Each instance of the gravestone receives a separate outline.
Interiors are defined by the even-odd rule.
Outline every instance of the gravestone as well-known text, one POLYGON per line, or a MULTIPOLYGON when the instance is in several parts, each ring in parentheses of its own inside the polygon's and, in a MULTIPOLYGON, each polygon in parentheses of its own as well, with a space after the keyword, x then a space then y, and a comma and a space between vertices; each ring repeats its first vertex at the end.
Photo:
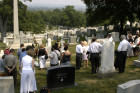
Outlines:
POLYGON ((50 89, 64 88, 65 87, 74 86, 75 84, 75 67, 74 66, 66 65, 59 65, 61 66, 56 66, 48 68, 47 69, 47 87, 50 89))
POLYGON ((98 39, 104 38, 104 35, 101 33, 97 33, 96 36, 97 40, 98 39))
POLYGON ((79 42, 80 40, 80 36, 79 38, 78 36, 76 41, 79 42))
POLYGON ((96 34, 96 29, 87 29, 87 36, 91 36, 96 34))
POLYGON ((100 26, 99 28, 98 26, 98 31, 103 31, 104 30, 104 26, 100 26))
POLYGON ((112 37, 114 42, 119 42, 120 41, 119 36, 119 32, 111 32, 112 37))
POLYGON ((51 38, 49 39, 53 40, 53 34, 47 34, 47 38, 51 38))
POLYGON ((5 36, 3 39, 3 43, 6 43, 7 42, 7 38, 5 36))
POLYGON ((103 43, 101 53, 101 66, 99 72, 99 74, 97 75, 102 76, 106 74, 107 76, 107 74, 111 74, 111 73, 115 72, 114 61, 114 50, 115 46, 114 46, 113 42, 111 42, 107 41, 103 43))
POLYGON ((87 37, 87 41, 88 45, 92 43, 92 37, 87 37))
POLYGON ((23 36, 20 40, 21 44, 24 43, 22 44, 27 43, 28 43, 28 38, 24 37, 23 36))
MULTIPOLYGON (((47 46, 44 48, 48 51, 47 52, 49 56, 51 52, 51 46, 47 46)), ((50 67, 50 59, 49 57, 46 61, 46 67, 50 67)))
POLYGON ((4 72, 4 60, 2 59, 0 59, 0 72, 4 72))
POLYGON ((13 77, 11 76, 9 77, 0 77, 0 93, 15 93, 14 88, 15 90, 14 86, 13 77))
POLYGON ((140 93, 140 80, 134 80, 130 81, 120 85, 118 85, 117 92, 118 93, 140 93))
POLYGON ((76 38, 78 37, 75 36, 70 36, 69 39, 69 43, 72 44, 78 44, 76 42, 76 38))
POLYGON ((13 43, 13 37, 7 37, 7 43, 6 41, 7 45, 10 45, 10 47, 13 43))
POLYGON ((49 37, 47 41, 47 46, 51 46, 51 39, 49 37))
POLYGON ((135 66, 140 67, 140 56, 139 54, 139 59, 138 60, 134 60, 133 63, 135 66))
POLYGON ((76 31, 76 35, 80 35, 80 31, 76 31))
POLYGON ((34 42, 34 38, 32 37, 30 38, 28 38, 28 43, 33 43, 34 42))
POLYGON ((63 52, 64 48, 64 42, 62 37, 61 40, 61 47, 60 51, 63 52))
POLYGON ((109 30, 113 30, 114 26, 113 25, 109 25, 108 28, 109 30))

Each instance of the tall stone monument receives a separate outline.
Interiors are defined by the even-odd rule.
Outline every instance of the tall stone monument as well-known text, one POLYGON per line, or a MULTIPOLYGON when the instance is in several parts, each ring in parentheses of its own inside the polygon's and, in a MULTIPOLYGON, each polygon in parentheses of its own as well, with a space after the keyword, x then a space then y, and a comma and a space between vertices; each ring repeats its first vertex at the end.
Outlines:
POLYGON ((11 48, 15 49, 19 49, 20 47, 20 43, 19 30, 18 16, 18 0, 13 0, 14 13, 13 14, 14 18, 13 16, 14 22, 14 27, 13 25, 14 29, 14 40, 12 41, 14 41, 11 47, 11 48))
POLYGON ((117 71, 115 71, 114 62, 114 47, 115 49, 113 42, 112 42, 107 41, 103 43, 102 49, 101 54, 102 52, 101 57, 101 67, 99 71, 99 75, 102 75, 109 74, 117 71))

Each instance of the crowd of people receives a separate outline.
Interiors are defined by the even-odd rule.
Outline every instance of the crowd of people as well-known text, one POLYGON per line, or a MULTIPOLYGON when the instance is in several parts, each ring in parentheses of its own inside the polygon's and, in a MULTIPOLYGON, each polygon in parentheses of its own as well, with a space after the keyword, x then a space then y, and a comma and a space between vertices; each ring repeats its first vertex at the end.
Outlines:
MULTIPOLYGON (((46 69, 46 61, 49 57, 50 59, 50 66, 67 65, 71 65, 71 53, 67 44, 64 43, 64 49, 61 51, 60 52, 61 48, 60 42, 58 39, 57 41, 51 48, 51 53, 48 53, 44 46, 44 44, 39 45, 35 40, 33 45, 32 43, 32 46, 27 46, 25 49, 24 44, 20 44, 20 48, 17 53, 18 59, 15 55, 14 57, 15 51, 15 50, 8 47, 4 50, 4 54, 2 58, 3 60, 3 65, 4 71, 5 71, 7 76, 13 76, 14 80, 14 84, 16 88, 17 74, 17 65, 19 61, 19 74, 21 75, 20 88, 20 93, 33 92, 33 93, 37 90, 37 86, 35 76, 35 69, 34 64, 35 60, 38 60, 39 62, 39 66, 40 70, 42 70, 46 69)), ((91 64, 91 72, 92 74, 96 74, 99 70, 100 62, 100 57, 102 46, 98 41, 96 38, 93 38, 91 43, 88 45, 86 41, 82 41, 77 45, 76 46, 76 70, 80 70, 81 66, 85 67, 89 65, 88 63, 90 60, 91 64)), ((114 63, 115 68, 119 70, 119 73, 123 73, 125 70, 126 58, 132 56, 137 55, 138 53, 140 42, 140 35, 138 30, 135 37, 132 37, 132 35, 129 31, 127 35, 128 36, 122 35, 121 37, 121 41, 119 44, 117 51, 115 52, 116 54, 115 65, 114 63)), ((110 33, 109 33, 107 37, 109 42, 113 42, 113 39, 110 33)), ((2 64, 0 62, 0 69, 2 68, 2 64)))
MULTIPOLYGON (((119 73, 123 73, 125 71, 125 67, 127 55, 129 57, 133 56, 137 56, 139 51, 140 39, 140 35, 139 31, 136 31, 136 36, 132 37, 132 35, 129 31, 127 35, 128 36, 122 35, 120 39, 121 39, 121 42, 120 42, 117 50, 115 51, 116 57, 114 64, 115 68, 119 70, 119 73)), ((92 74, 96 74, 99 70, 100 62, 101 58, 100 53, 101 55, 102 46, 95 37, 94 39, 93 37, 91 44, 87 45, 85 49, 85 47, 84 42, 80 42, 76 47, 76 69, 79 70, 81 66, 82 62, 82 59, 86 61, 87 63, 88 61, 88 57, 91 64, 91 72, 92 74)), ((107 39, 109 42, 113 42, 113 39, 110 33, 109 33, 107 37, 107 39)))

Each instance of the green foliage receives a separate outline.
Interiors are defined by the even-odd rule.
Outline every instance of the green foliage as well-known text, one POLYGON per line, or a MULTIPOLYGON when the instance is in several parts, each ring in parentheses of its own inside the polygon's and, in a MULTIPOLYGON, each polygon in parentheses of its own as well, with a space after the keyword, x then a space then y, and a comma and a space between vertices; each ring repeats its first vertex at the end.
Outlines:
POLYGON ((123 30, 123 26, 127 19, 128 20, 131 22, 134 22, 136 20, 135 15, 137 15, 137 18, 140 18, 138 15, 140 14, 140 1, 138 0, 81 0, 86 4, 87 8, 86 12, 87 20, 88 25, 93 26, 91 25, 100 24, 116 24, 120 23, 121 28, 120 29, 122 32, 123 30))
POLYGON ((53 28, 52 24, 49 24, 49 28, 48 26, 49 30, 50 30, 54 29, 53 28))
POLYGON ((25 17, 22 17, 25 19, 22 20, 21 18, 20 21, 21 22, 20 29, 22 31, 33 31, 33 33, 43 33, 40 31, 45 31, 46 26, 45 22, 41 16, 39 12, 33 11, 27 11, 25 17))
POLYGON ((67 6, 61 10, 60 9, 48 10, 44 11, 40 11, 40 13, 42 17, 46 23, 47 25, 52 24, 54 26, 58 26, 62 25, 60 26, 73 27, 81 27, 86 25, 86 19, 85 14, 79 11, 75 10, 73 6, 67 6))
POLYGON ((61 11, 63 11, 62 24, 63 26, 74 27, 78 27, 85 26, 86 22, 86 19, 84 13, 81 12, 74 9, 74 6, 67 6, 61 11))

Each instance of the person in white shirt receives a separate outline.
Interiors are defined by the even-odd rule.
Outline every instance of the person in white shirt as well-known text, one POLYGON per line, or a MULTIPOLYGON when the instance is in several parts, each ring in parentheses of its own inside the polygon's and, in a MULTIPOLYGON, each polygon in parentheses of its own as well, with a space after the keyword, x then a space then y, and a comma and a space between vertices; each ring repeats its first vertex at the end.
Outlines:
POLYGON ((59 59, 58 59, 60 56, 60 52, 58 51, 56 46, 54 44, 51 49, 52 51, 50 55, 49 56, 50 60, 50 64, 51 66, 55 66, 59 65, 59 59))
POLYGON ((132 48, 131 44, 127 41, 125 35, 122 35, 121 38, 122 41, 120 43, 117 50, 119 53, 118 59, 118 63, 119 73, 123 73, 125 71, 125 67, 127 55, 127 50, 130 48, 132 48))
POLYGON ((113 42, 113 39, 110 32, 107 37, 108 39, 108 41, 113 42))
POLYGON ((82 60, 82 55, 83 51, 82 47, 83 49, 82 45, 82 41, 81 40, 80 45, 79 43, 76 47, 76 69, 79 70, 81 66, 82 60))
POLYGON ((96 74, 99 69, 99 58, 100 60, 99 54, 101 50, 102 46, 100 43, 98 43, 96 38, 93 38, 92 41, 93 43, 90 44, 89 47, 87 54, 91 53, 90 54, 91 67, 93 69, 91 70, 92 74, 96 74))

